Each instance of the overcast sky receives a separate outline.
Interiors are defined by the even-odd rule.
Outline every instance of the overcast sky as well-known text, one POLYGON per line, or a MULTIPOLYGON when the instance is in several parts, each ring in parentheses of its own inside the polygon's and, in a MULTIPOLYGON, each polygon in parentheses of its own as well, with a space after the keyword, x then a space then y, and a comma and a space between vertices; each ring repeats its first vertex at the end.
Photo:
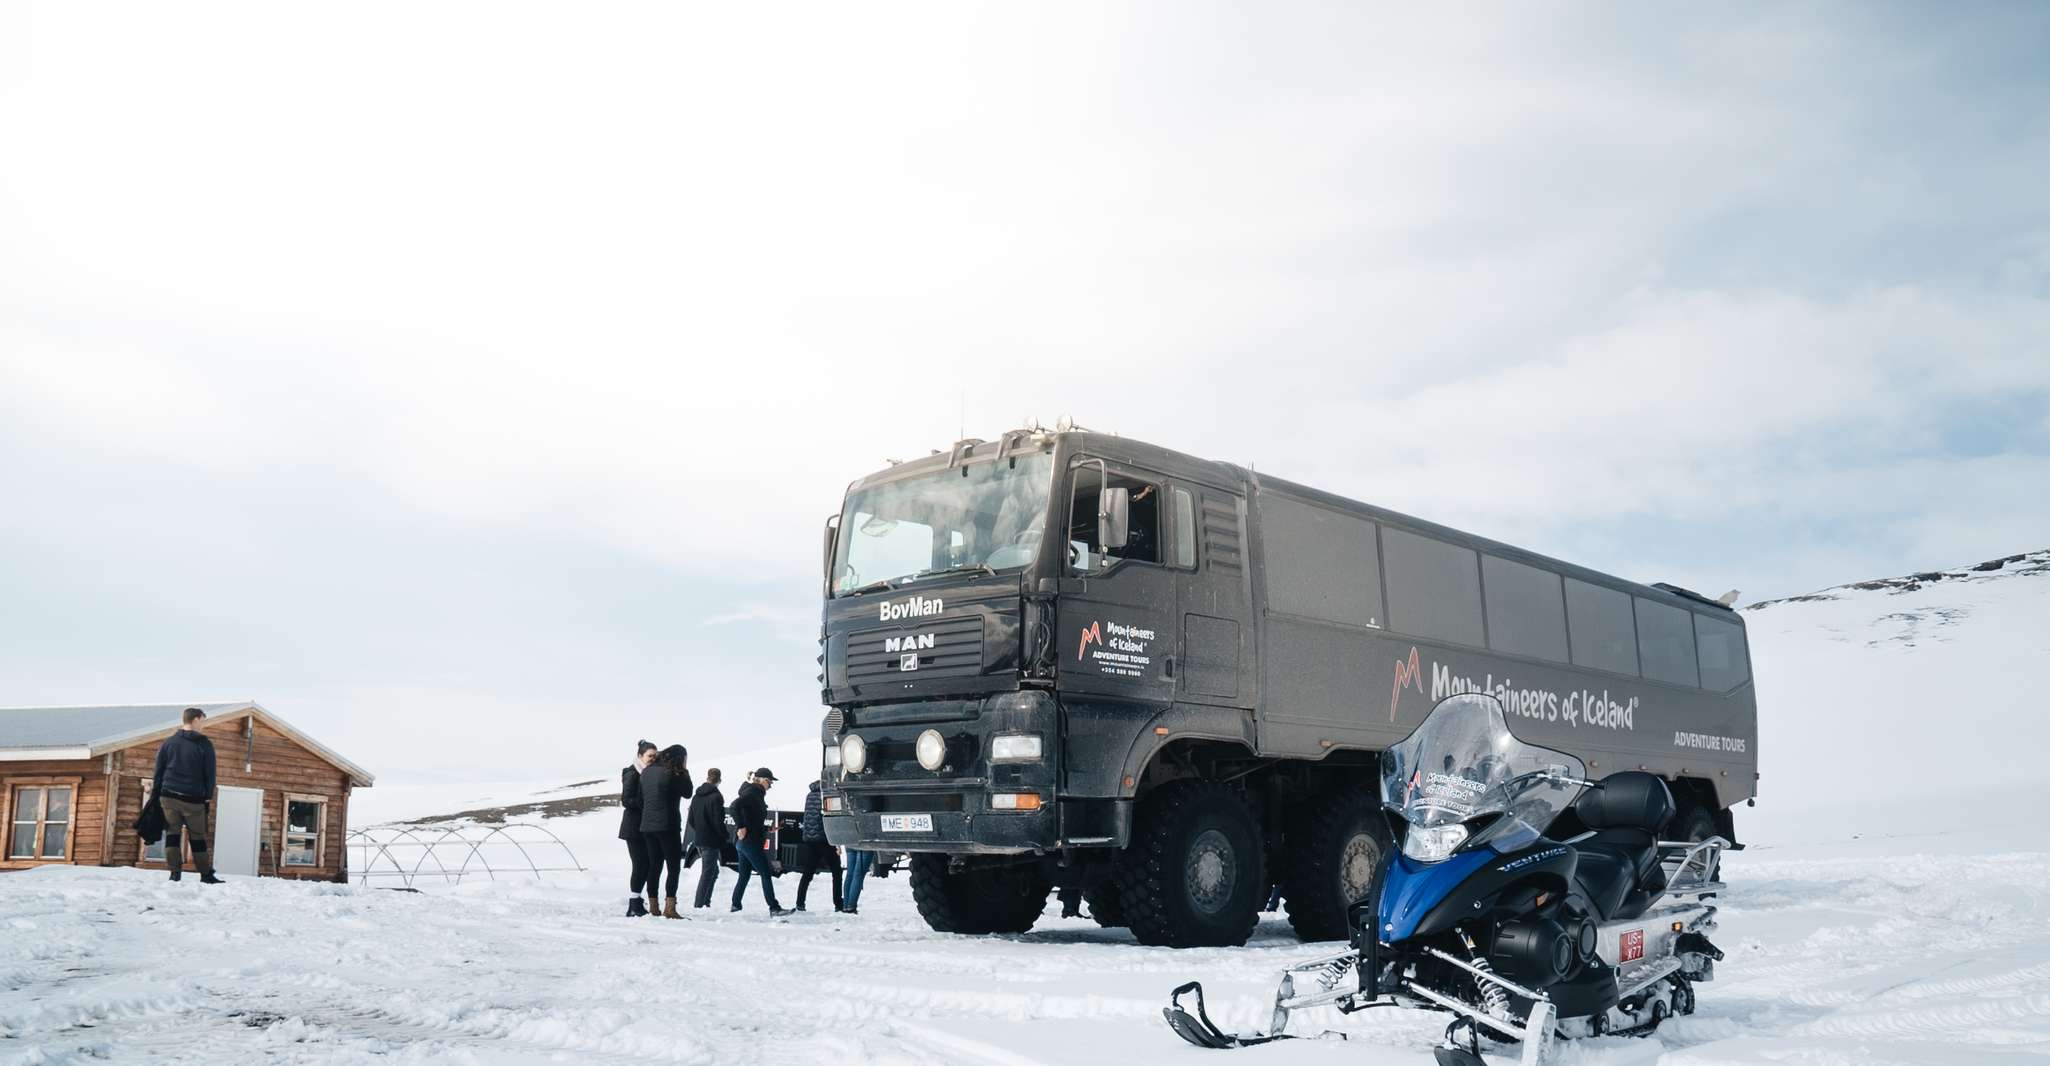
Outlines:
POLYGON ((1059 415, 1454 524, 1629 577, 1760 597, 2050 546, 2050 5, 1468 5, 1426 21, 1412 5, 529 5, 7 4, 0 30, 0 705, 253 697, 392 780, 549 778, 610 772, 641 735, 707 752, 774 745, 816 728, 817 530, 847 482, 893 459, 1059 415))

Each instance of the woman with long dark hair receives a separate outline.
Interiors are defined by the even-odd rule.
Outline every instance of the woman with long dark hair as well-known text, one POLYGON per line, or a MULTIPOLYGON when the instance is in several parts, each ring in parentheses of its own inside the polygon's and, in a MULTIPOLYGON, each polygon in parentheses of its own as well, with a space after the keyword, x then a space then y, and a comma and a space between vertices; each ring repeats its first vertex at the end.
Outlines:
MULTIPOLYGON (((621 770, 622 789, 621 796, 623 811, 618 837, 626 844, 630 859, 630 881, 631 893, 627 913, 628 917, 649 915, 651 911, 639 898, 643 888, 649 881, 649 858, 645 838, 640 829, 642 798, 640 774, 656 753, 656 746, 646 740, 640 740, 634 762, 621 770)), ((650 904, 654 902, 653 885, 649 885, 650 904)))
POLYGON ((673 744, 663 749, 641 775, 642 803, 640 829, 646 841, 650 865, 648 888, 652 898, 658 878, 666 868, 665 904, 659 913, 666 918, 682 918, 676 909, 676 896, 681 875, 683 852, 681 802, 692 793, 692 783, 686 766, 687 750, 681 745, 673 744))

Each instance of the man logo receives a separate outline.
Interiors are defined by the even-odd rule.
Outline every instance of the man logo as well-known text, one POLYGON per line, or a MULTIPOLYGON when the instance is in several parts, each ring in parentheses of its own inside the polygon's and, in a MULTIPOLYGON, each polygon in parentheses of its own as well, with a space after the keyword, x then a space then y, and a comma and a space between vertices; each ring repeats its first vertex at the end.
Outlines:
POLYGON ((936 634, 924 633, 909 636, 885 638, 884 649, 886 653, 914 652, 921 650, 930 650, 935 648, 936 634))
POLYGON ((900 662, 900 671, 909 672, 918 670, 920 665, 920 657, 915 653, 902 655, 900 662))

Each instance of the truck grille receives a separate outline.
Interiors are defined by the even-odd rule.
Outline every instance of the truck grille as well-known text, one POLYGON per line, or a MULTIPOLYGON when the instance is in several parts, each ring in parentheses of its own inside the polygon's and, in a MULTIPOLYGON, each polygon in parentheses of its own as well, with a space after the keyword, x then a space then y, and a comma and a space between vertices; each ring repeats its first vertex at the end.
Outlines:
POLYGON ((924 678, 976 676, 982 670, 982 620, 978 615, 855 633, 848 638, 847 681, 853 686, 889 681, 913 681, 924 678), (893 648, 891 640, 901 642, 893 648))

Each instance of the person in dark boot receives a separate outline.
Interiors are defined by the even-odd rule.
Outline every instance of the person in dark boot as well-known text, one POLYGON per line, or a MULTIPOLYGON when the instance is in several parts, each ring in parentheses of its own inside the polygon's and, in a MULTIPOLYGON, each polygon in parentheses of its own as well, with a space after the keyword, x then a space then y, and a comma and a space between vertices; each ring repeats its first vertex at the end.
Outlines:
POLYGON ((844 910, 841 867, 837 850, 826 837, 822 815, 822 783, 815 780, 809 787, 802 823, 802 857, 796 907, 797 912, 805 912, 809 885, 821 868, 830 870, 834 911, 838 913, 844 910))
POLYGON ((740 912, 751 873, 759 876, 764 896, 772 917, 781 917, 789 913, 781 907, 776 898, 773 885, 774 872, 765 850, 767 810, 765 794, 776 780, 772 772, 766 767, 757 770, 751 779, 740 787, 730 809, 735 825, 735 844, 738 857, 738 876, 731 900, 731 911, 740 912))
POLYGON ((695 848, 695 860, 700 866, 693 904, 693 908, 709 908, 714 887, 722 865, 722 850, 727 841, 725 818, 726 803, 719 787, 722 779, 721 771, 716 767, 708 769, 704 783, 699 786, 692 800, 687 817, 687 828, 691 847, 695 848))
POLYGON ((195 868, 200 871, 203 884, 220 884, 211 861, 208 831, 209 807, 216 788, 216 762, 213 744, 199 729, 206 714, 197 707, 184 710, 181 727, 159 746, 153 773, 152 794, 158 798, 165 822, 165 854, 171 882, 182 879, 182 844, 189 840, 195 868))
POLYGON ((692 783, 686 767, 687 751, 682 745, 671 744, 641 773, 642 798, 641 829, 647 842, 651 867, 647 885, 653 905, 657 876, 666 869, 666 892, 660 914, 664 918, 677 919, 682 917, 675 905, 683 858, 681 804, 684 797, 691 794, 692 783))
POLYGON ((656 754, 656 746, 646 740, 640 740, 634 763, 621 770, 621 799, 623 810, 618 837, 626 844, 630 860, 630 896, 626 917, 647 916, 650 910, 642 903, 641 892, 649 880, 649 858, 646 840, 640 829, 642 805, 641 772, 656 754))

